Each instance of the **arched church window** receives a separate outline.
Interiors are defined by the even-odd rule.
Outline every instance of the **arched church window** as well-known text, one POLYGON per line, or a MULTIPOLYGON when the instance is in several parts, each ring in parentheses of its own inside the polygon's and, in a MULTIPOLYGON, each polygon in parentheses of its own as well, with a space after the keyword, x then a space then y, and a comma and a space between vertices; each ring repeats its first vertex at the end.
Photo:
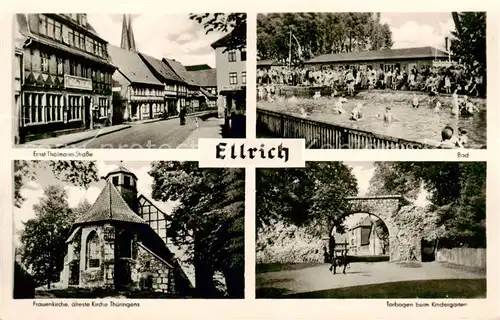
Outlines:
POLYGON ((100 256, 99 239, 97 233, 98 232, 92 231, 87 238, 86 253, 86 260, 87 262, 86 267, 89 268, 98 268, 100 265, 100 256))

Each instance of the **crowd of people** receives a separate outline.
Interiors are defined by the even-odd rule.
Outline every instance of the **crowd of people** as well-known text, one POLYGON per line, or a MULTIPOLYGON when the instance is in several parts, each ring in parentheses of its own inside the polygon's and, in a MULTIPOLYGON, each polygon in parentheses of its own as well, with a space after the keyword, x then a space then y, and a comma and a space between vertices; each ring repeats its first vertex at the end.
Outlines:
POLYGON ((344 66, 315 69, 311 66, 275 67, 268 69, 258 69, 257 74, 257 83, 261 86, 300 86, 313 87, 324 86, 339 90, 346 90, 349 94, 353 94, 355 90, 372 88, 377 89, 408 90, 414 90, 430 92, 446 93, 450 94, 456 90, 458 94, 465 94, 473 96, 483 96, 485 86, 482 69, 471 70, 459 65, 453 65, 449 67, 442 67, 422 66, 421 68, 413 67, 409 70, 392 65, 386 65, 384 70, 380 68, 353 66, 344 66))

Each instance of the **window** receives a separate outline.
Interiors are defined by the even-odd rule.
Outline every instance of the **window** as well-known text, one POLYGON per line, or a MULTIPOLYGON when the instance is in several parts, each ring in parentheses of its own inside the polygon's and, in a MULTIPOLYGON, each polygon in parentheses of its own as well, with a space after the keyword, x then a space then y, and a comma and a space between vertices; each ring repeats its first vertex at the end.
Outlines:
POLYGON ((84 35, 80 33, 79 35, 80 37, 80 49, 84 50, 85 48, 85 37, 84 35))
POLYGON ((107 98, 99 98, 99 103, 100 117, 107 117, 107 98))
POLYGON ((82 63, 81 68, 82 68, 82 72, 81 76, 87 78, 88 78, 88 69, 86 65, 84 64, 86 63, 82 63))
POLYGON ((100 256, 99 239, 97 233, 93 230, 88 236, 87 240, 86 251, 86 268, 96 268, 100 267, 100 256))
POLYGON ((39 33, 43 35, 46 35, 47 33, 47 18, 43 15, 39 15, 39 33))
POLYGON ((118 185, 119 181, 119 177, 113 177, 112 180, 113 185, 118 185))
POLYGON ((41 71, 44 72, 48 72, 49 70, 49 61, 50 57, 49 55, 45 53, 41 53, 41 64, 40 62, 41 67, 41 71))
POLYGON ((131 182, 130 177, 126 176, 124 178, 124 185, 127 186, 131 186, 131 182))
POLYGON ((47 18, 46 27, 47 25, 47 33, 46 35, 51 38, 54 38, 54 20, 50 18, 47 18))
POLYGON ((72 76, 76 75, 76 62, 74 61, 70 61, 70 75, 74 75, 72 76))
POLYGON ((236 51, 234 50, 230 50, 228 53, 228 61, 231 62, 236 62, 236 51))
POLYGON ((56 40, 61 41, 62 39, 62 27, 61 23, 57 22, 55 22, 54 26, 54 30, 55 38, 56 40))
POLYGON ((243 50, 242 50, 240 55, 241 57, 241 61, 246 61, 247 59, 247 54, 245 49, 243 50))
POLYGON ((69 29, 68 32, 68 44, 71 46, 75 46, 74 35, 74 31, 71 29, 69 29))
POLYGON ((245 71, 243 72, 242 73, 242 84, 246 84, 246 71, 245 71))
POLYGON ((57 58, 57 75, 62 75, 64 74, 64 70, 63 66, 64 64, 64 60, 61 58, 57 58))
POLYGON ((236 72, 233 72, 229 73, 229 83, 230 85, 234 85, 238 83, 237 74, 236 72))
POLYGON ((94 40, 89 38, 88 36, 86 39, 86 51, 92 53, 93 53, 94 44, 94 40))

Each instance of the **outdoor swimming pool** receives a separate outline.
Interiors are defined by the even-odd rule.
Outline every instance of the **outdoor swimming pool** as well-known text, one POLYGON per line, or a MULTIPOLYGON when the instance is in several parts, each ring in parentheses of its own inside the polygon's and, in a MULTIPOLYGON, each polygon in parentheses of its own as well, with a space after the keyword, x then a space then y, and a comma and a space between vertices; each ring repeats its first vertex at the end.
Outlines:
POLYGON ((273 102, 259 101, 256 107, 301 116, 301 108, 304 108, 307 114, 307 118, 325 121, 342 126, 391 136, 414 141, 435 144, 441 140, 441 130, 448 125, 454 128, 462 127, 466 130, 469 138, 469 148, 480 148, 486 145, 486 99, 469 98, 481 110, 472 116, 462 116, 458 117, 451 115, 451 96, 440 96, 442 106, 438 114, 427 104, 428 97, 425 93, 416 92, 420 102, 420 108, 412 108, 411 103, 413 96, 413 92, 407 92, 384 90, 372 90, 358 93, 355 97, 347 97, 347 102, 343 104, 344 114, 336 114, 333 110, 337 98, 325 97, 315 100, 309 98, 283 99, 278 98, 273 102), (357 122, 349 120, 352 110, 358 103, 362 103, 363 118, 357 122), (377 114, 383 114, 387 106, 391 107, 391 113, 402 121, 394 120, 390 123, 385 123, 381 117, 377 118, 377 114))

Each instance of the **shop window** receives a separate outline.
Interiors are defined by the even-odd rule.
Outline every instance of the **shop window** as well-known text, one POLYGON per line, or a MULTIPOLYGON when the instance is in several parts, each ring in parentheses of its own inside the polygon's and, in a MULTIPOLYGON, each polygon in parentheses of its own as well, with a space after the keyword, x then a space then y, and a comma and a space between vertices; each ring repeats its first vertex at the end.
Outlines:
POLYGON ((100 260, 99 239, 97 233, 93 230, 88 236, 87 240, 86 253, 87 268, 98 268, 100 265, 100 260))

